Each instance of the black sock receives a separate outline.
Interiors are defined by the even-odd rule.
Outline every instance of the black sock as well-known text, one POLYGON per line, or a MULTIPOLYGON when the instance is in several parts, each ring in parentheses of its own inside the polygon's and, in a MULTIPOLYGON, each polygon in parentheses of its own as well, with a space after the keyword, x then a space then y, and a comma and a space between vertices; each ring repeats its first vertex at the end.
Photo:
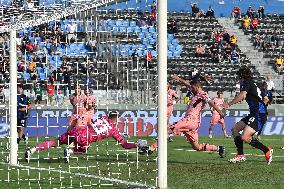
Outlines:
POLYGON ((24 133, 22 136, 22 139, 26 140, 26 137, 24 133))
POLYGON ((238 155, 243 155, 244 154, 243 151, 243 142, 241 138, 241 136, 236 136, 234 139, 235 144, 237 148, 238 155))
POLYGON ((265 153, 267 153, 269 151, 268 147, 267 147, 264 145, 259 141, 255 138, 253 138, 249 144, 250 145, 254 147, 255 148, 259 149, 265 153))
POLYGON ((17 139, 17 140, 18 145, 21 139, 19 136, 17 139))

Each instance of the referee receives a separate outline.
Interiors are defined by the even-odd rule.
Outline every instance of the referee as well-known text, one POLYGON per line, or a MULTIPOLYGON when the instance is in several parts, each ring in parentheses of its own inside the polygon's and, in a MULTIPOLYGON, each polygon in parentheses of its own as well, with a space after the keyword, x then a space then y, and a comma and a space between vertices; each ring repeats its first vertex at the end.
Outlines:
POLYGON ((17 128, 18 136, 17 143, 19 144, 22 138, 23 140, 24 138, 24 142, 27 143, 27 138, 24 133, 24 129, 26 126, 26 122, 28 115, 29 111, 31 108, 30 98, 26 96, 23 92, 23 87, 22 85, 18 85, 17 90, 17 128))

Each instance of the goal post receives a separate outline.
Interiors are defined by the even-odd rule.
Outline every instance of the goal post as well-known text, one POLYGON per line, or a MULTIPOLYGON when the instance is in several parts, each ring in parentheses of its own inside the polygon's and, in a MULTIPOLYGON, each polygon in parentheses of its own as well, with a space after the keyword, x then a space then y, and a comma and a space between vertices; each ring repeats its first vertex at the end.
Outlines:
POLYGON ((9 87, 10 93, 10 98, 9 102, 10 108, 9 106, 10 112, 10 156, 9 161, 10 165, 17 165, 17 154, 18 150, 17 137, 17 74, 16 53, 16 30, 11 30, 10 33, 10 50, 9 54, 10 62, 10 89, 9 87))
POLYGON ((167 188, 167 0, 158 0, 158 18, 157 22, 158 26, 157 28, 158 36, 158 187, 161 189, 167 188))

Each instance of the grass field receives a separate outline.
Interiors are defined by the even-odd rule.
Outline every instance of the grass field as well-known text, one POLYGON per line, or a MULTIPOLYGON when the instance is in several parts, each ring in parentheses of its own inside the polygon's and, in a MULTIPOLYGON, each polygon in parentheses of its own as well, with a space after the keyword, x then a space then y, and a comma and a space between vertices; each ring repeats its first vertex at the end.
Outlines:
MULTIPOLYGON (((70 164, 65 164, 63 160, 63 148, 49 150, 34 154, 31 161, 28 165, 22 157, 26 146, 22 143, 19 148, 19 157, 20 167, 12 167, 5 164, 7 157, 7 139, 2 139, 0 143, 0 156, 1 160, 0 169, 0 178, 1 188, 97 188, 148 188, 156 185, 156 172, 157 166, 155 153, 150 156, 137 156, 136 151, 128 151, 116 146, 113 140, 102 141, 91 147, 87 154, 83 155, 73 155, 70 164)), ((168 144, 168 184, 170 189, 195 188, 219 188, 235 188, 252 189, 283 188, 284 182, 284 150, 279 149, 284 143, 281 136, 262 137, 262 142, 274 148, 274 158, 272 164, 268 166, 261 152, 245 144, 245 153, 249 154, 246 162, 239 164, 229 164, 227 160, 232 157, 235 151, 234 144, 232 139, 225 139, 218 137, 211 139, 204 137, 200 137, 200 142, 208 142, 219 145, 225 145, 227 150, 227 157, 222 159, 218 157, 218 153, 196 152, 191 149, 190 145, 186 143, 183 137, 176 137, 174 142, 168 144)), ((36 138, 30 139, 29 146, 33 146, 36 142, 36 138)), ((136 141, 138 139, 132 136, 130 140, 136 141)), ((152 142, 154 138, 148 138, 148 142, 152 142)))

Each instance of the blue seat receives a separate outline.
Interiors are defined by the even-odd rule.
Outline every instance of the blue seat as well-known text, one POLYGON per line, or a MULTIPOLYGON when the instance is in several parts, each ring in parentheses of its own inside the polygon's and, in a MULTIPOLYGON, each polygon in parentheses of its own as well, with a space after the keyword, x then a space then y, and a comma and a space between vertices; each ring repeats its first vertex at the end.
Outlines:
POLYGON ((150 27, 149 28, 149 32, 151 33, 155 33, 156 32, 154 27, 152 26, 150 27))
POLYGON ((47 78, 46 73, 40 73, 39 76, 40 81, 41 80, 45 80, 47 78))
POLYGON ((173 57, 173 53, 170 51, 169 50, 167 54, 168 58, 172 58, 173 57))
POLYGON ((136 33, 140 33, 140 29, 137 25, 134 29, 135 34, 136 33))
POLYGON ((129 25, 133 27, 137 26, 136 25, 136 21, 130 21, 129 25))
POLYGON ((138 38, 144 39, 145 38, 145 34, 143 33, 138 33, 138 38))
POLYGON ((181 51, 174 51, 173 56, 176 58, 180 57, 181 51))
POLYGON ((24 72, 23 77, 25 80, 29 80, 30 78, 30 74, 29 73, 25 73, 24 72))
POLYGON ((152 51, 152 55, 153 57, 157 57, 157 51, 152 51))
POLYGON ((148 33, 148 28, 146 27, 141 27, 141 32, 146 33, 148 33))
POLYGON ((44 68, 38 67, 36 69, 38 74, 43 73, 44 70, 42 69, 44 68))

